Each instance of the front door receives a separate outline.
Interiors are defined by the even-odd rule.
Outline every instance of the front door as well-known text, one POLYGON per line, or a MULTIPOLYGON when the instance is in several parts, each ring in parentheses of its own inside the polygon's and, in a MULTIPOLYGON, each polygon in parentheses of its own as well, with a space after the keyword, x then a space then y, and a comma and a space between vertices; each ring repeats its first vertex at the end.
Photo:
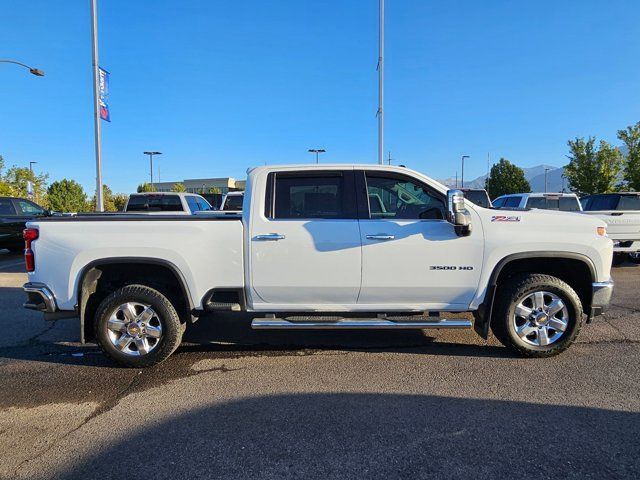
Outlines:
POLYGON ((358 303, 364 305, 373 305, 372 310, 379 310, 375 306, 410 305, 417 309, 466 309, 473 298, 479 282, 483 257, 483 236, 480 228, 473 229, 470 236, 460 237, 456 234, 453 225, 446 221, 446 197, 413 177, 394 173, 373 171, 365 173, 359 172, 361 181, 365 182, 369 208, 368 218, 360 220, 363 255, 362 285, 358 303))
POLYGON ((298 305, 311 306, 323 310, 339 310, 356 304, 361 282, 361 243, 356 208, 353 170, 312 172, 274 172, 269 174, 265 196, 265 208, 264 215, 254 209, 252 213, 250 239, 252 302, 255 309, 292 310, 298 305))

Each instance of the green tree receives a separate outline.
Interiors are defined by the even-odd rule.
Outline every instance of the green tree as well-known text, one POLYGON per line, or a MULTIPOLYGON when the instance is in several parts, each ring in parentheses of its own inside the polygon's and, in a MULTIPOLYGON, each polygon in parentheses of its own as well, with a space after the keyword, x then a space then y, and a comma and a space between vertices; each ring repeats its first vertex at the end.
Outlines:
POLYGON ((73 180, 63 179, 54 182, 50 185, 47 191, 48 206, 51 210, 63 212, 76 212, 86 210, 86 195, 81 185, 73 180))
POLYGON ((171 189, 172 192, 186 192, 186 188, 183 183, 175 183, 171 189))
POLYGON ((501 158, 499 162, 493 165, 490 171, 489 178, 487 182, 487 190, 491 198, 495 198, 505 194, 520 193, 525 193, 530 192, 531 188, 524 175, 524 171, 506 159, 501 158))
POLYGON ((624 176, 629 188, 635 191, 640 191, 640 121, 634 125, 629 126, 624 130, 619 130, 617 136, 626 146, 628 151, 624 163, 624 176))
POLYGON ((2 178, 3 182, 10 186, 15 196, 24 197, 28 197, 27 188, 28 180, 33 183, 34 198, 36 201, 40 201, 44 198, 46 191, 46 186, 48 175, 43 173, 38 175, 33 172, 28 168, 24 167, 17 167, 15 165, 8 169, 6 174, 2 178))
MULTIPOLYGON (((105 184, 103 184, 103 207, 105 212, 114 212, 118 211, 117 207, 114 201, 113 191, 105 184)), ((88 205, 88 209, 92 211, 96 211, 96 196, 94 195, 91 200, 90 205, 88 205)))
POLYGON ((0 196, 13 196, 14 194, 13 188, 5 181, 3 176, 4 162, 2 155, 0 155, 0 196))
POLYGON ((568 141, 570 152, 568 156, 570 163, 565 167, 564 172, 569 184, 570 189, 575 192, 581 194, 608 193, 616 190, 616 182, 622 167, 622 155, 617 147, 613 147, 605 141, 601 141, 597 150, 595 146, 596 139, 592 136, 587 139, 579 138, 568 141))
POLYGON ((216 186, 214 186, 209 189, 208 193, 215 194, 221 194, 222 192, 221 188, 216 186))
POLYGON ((156 191, 155 186, 149 183, 143 183, 139 185, 138 184, 137 191, 139 193, 154 192, 156 191))
POLYGON ((120 194, 115 194, 113 197, 113 202, 116 209, 121 212, 124 211, 124 208, 128 200, 129 196, 125 194, 119 193, 120 194))

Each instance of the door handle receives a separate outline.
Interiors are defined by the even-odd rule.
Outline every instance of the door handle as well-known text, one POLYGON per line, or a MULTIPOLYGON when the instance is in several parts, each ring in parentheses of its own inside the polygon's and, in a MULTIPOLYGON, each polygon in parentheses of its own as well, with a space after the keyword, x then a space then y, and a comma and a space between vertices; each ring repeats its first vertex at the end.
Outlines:
POLYGON ((370 240, 385 240, 383 241, 389 240, 393 240, 395 239, 395 235, 381 234, 377 234, 379 235, 366 235, 366 238, 370 240))
POLYGON ((253 240, 262 241, 274 241, 281 240, 285 239, 285 235, 274 233, 269 233, 271 234, 266 234, 256 235, 253 240))

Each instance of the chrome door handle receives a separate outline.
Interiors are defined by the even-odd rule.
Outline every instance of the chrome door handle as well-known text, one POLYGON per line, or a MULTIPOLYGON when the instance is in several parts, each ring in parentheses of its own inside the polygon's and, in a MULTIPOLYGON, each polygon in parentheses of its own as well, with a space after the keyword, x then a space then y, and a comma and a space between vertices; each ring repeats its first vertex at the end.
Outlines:
POLYGON ((256 235, 253 240, 264 241, 274 241, 281 240, 285 239, 285 235, 274 233, 269 233, 271 234, 266 234, 256 235))
POLYGON ((391 240, 395 239, 395 235, 380 234, 378 235, 366 235, 366 238, 370 240, 391 240))

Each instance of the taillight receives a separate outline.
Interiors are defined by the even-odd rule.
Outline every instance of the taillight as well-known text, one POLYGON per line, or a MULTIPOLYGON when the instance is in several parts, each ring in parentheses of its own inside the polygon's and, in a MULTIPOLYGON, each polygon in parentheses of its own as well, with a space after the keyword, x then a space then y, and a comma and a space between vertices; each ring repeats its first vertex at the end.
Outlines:
POLYGON ((34 253, 32 249, 32 242, 39 237, 39 233, 38 229, 32 228, 28 228, 23 230, 23 237, 25 241, 25 248, 24 252, 26 268, 27 272, 31 272, 35 271, 35 258, 34 253))

